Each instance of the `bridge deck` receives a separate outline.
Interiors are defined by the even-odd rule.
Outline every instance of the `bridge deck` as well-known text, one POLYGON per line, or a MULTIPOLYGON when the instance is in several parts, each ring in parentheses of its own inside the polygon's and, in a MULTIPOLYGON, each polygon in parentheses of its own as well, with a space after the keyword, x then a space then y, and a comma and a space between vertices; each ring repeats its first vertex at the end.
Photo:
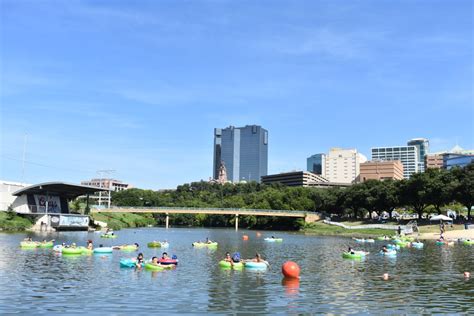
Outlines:
POLYGON ((247 209, 216 208, 192 208, 170 207, 152 207, 148 208, 122 207, 114 207, 109 209, 92 209, 91 212, 98 213, 124 213, 128 212, 133 213, 150 213, 173 214, 208 214, 231 215, 244 215, 267 216, 297 217, 303 218, 310 214, 314 213, 312 212, 287 210, 269 210, 247 209))

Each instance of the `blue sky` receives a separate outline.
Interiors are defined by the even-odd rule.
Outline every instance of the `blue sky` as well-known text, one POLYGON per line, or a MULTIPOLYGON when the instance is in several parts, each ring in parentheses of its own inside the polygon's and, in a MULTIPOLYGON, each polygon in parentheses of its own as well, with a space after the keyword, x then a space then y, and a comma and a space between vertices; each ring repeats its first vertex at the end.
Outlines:
POLYGON ((464 148, 474 149, 473 42, 473 1, 379 1, 143 1, 1 1, 1 118, 0 179, 21 181, 24 135, 27 134, 25 181, 32 183, 58 180, 75 182, 94 177, 98 169, 115 169, 115 177, 142 188, 173 188, 179 184, 208 178, 212 175, 213 128, 259 124, 269 130, 269 173, 305 168, 306 157, 333 147, 356 148, 369 157, 372 146, 403 145, 409 138, 424 137, 430 139, 433 151, 449 149, 457 143, 464 148))

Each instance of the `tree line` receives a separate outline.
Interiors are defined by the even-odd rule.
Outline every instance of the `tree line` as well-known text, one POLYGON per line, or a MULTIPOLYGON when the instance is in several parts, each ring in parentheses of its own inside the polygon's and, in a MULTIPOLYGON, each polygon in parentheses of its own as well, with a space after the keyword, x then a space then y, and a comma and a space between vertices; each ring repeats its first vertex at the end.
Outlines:
MULTIPOLYGON (((397 181, 391 180, 371 180, 353 185, 347 188, 331 188, 289 187, 279 184, 266 185, 253 182, 221 185, 202 181, 178 186, 176 190, 157 191, 137 189, 132 189, 113 193, 112 203, 117 206, 151 207, 155 206, 172 207, 248 208, 255 209, 294 210, 316 211, 359 219, 375 211, 379 214, 385 211, 391 214, 394 209, 404 208, 409 212, 415 212, 420 218, 423 214, 432 212, 441 213, 443 207, 454 202, 462 205, 467 209, 468 217, 471 217, 471 209, 474 204, 474 163, 462 168, 454 168, 450 170, 438 169, 429 169, 425 172, 412 175, 410 179, 397 181)), ((233 216, 198 214, 200 215, 177 215, 172 218, 175 224, 206 226, 225 226, 233 224, 233 216)), ((238 221, 246 227, 280 227, 297 226, 302 223, 284 218, 270 217, 240 216, 238 221)), ((157 220, 163 220, 159 215, 157 220)))

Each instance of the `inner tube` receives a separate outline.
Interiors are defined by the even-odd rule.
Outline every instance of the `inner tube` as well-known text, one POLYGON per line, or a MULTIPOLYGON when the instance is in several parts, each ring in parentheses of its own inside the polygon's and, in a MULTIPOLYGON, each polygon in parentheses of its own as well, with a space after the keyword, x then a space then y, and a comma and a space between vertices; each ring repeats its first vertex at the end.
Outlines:
POLYGON ((161 259, 161 257, 158 261, 160 264, 165 265, 176 265, 178 264, 178 260, 176 259, 169 259, 171 258, 165 259, 161 259))
POLYGON ((61 253, 67 255, 81 255, 83 251, 83 249, 79 248, 69 248, 63 247, 61 253))
POLYGON ((390 238, 388 237, 379 236, 381 237, 377 237, 376 240, 381 241, 385 241, 390 240, 390 238))
POLYGON ((390 257, 396 256, 397 252, 394 250, 390 250, 387 252, 380 251, 380 254, 386 256, 392 256, 390 257))
POLYGON ((474 245, 474 240, 464 240, 463 243, 465 245, 474 245))
POLYGON ((91 254, 93 253, 93 249, 89 249, 84 247, 80 247, 82 250, 82 254, 91 254))
POLYGON ((244 265, 243 264, 242 262, 233 263, 233 265, 232 266, 230 262, 224 260, 220 260, 222 261, 219 261, 219 267, 227 269, 229 269, 233 268, 234 270, 238 270, 242 269, 244 265))
POLYGON ((97 248, 94 248, 93 251, 95 253, 112 253, 113 251, 114 250, 110 247, 101 247, 97 248))
POLYGON ((41 248, 53 248, 54 246, 52 240, 51 242, 41 243, 43 242, 38 243, 38 247, 41 248))
POLYGON ((244 262, 245 268, 254 269, 267 269, 268 265, 264 262, 256 262, 250 261, 252 262, 244 262))
POLYGON ((419 249, 424 247, 424 244, 421 242, 412 242, 412 246, 415 248, 418 248, 419 249))
POLYGON ((171 269, 175 266, 173 265, 163 266, 155 265, 149 262, 145 263, 145 269, 153 271, 162 271, 167 269, 171 269))
POLYGON ((365 242, 369 243, 373 243, 376 241, 373 239, 366 239, 365 242))
POLYGON ((30 242, 24 241, 20 243, 20 247, 22 248, 29 249, 36 248, 38 247, 38 243, 36 242, 30 242))
POLYGON ((284 240, 281 238, 264 238, 265 241, 270 242, 281 242, 284 240))
POLYGON ((138 247, 134 245, 126 245, 128 246, 119 247, 119 250, 128 251, 134 251, 138 250, 138 247))
POLYGON ((57 252, 61 252, 63 247, 62 245, 56 245, 53 247, 53 251, 57 252))
POLYGON ((355 238, 354 240, 357 242, 362 243, 366 242, 366 240, 365 239, 361 239, 355 238))
POLYGON ((343 252, 342 257, 346 259, 362 259, 364 257, 361 253, 357 253, 343 252))
POLYGON ((195 247, 217 247, 218 245, 218 243, 216 242, 207 243, 203 242, 194 242, 192 245, 195 247))
POLYGON ((155 241, 147 243, 147 246, 150 248, 160 248, 162 246, 161 243, 162 242, 155 241))
POLYGON ((136 259, 133 259, 128 258, 124 259, 121 259, 120 262, 120 267, 132 268, 136 267, 136 259))
POLYGON ((400 246, 398 245, 388 244, 387 247, 387 249, 395 250, 399 250, 400 248, 400 246))
POLYGON ((117 238, 117 235, 113 234, 115 235, 109 234, 103 234, 99 236, 102 238, 117 238))

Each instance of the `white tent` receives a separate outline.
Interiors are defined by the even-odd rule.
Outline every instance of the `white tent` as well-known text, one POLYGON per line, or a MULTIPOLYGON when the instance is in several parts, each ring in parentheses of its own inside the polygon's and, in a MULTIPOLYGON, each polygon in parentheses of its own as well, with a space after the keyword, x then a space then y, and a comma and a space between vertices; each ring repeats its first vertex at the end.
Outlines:
POLYGON ((453 219, 447 216, 443 215, 437 215, 432 217, 431 216, 430 221, 452 221, 453 219))

